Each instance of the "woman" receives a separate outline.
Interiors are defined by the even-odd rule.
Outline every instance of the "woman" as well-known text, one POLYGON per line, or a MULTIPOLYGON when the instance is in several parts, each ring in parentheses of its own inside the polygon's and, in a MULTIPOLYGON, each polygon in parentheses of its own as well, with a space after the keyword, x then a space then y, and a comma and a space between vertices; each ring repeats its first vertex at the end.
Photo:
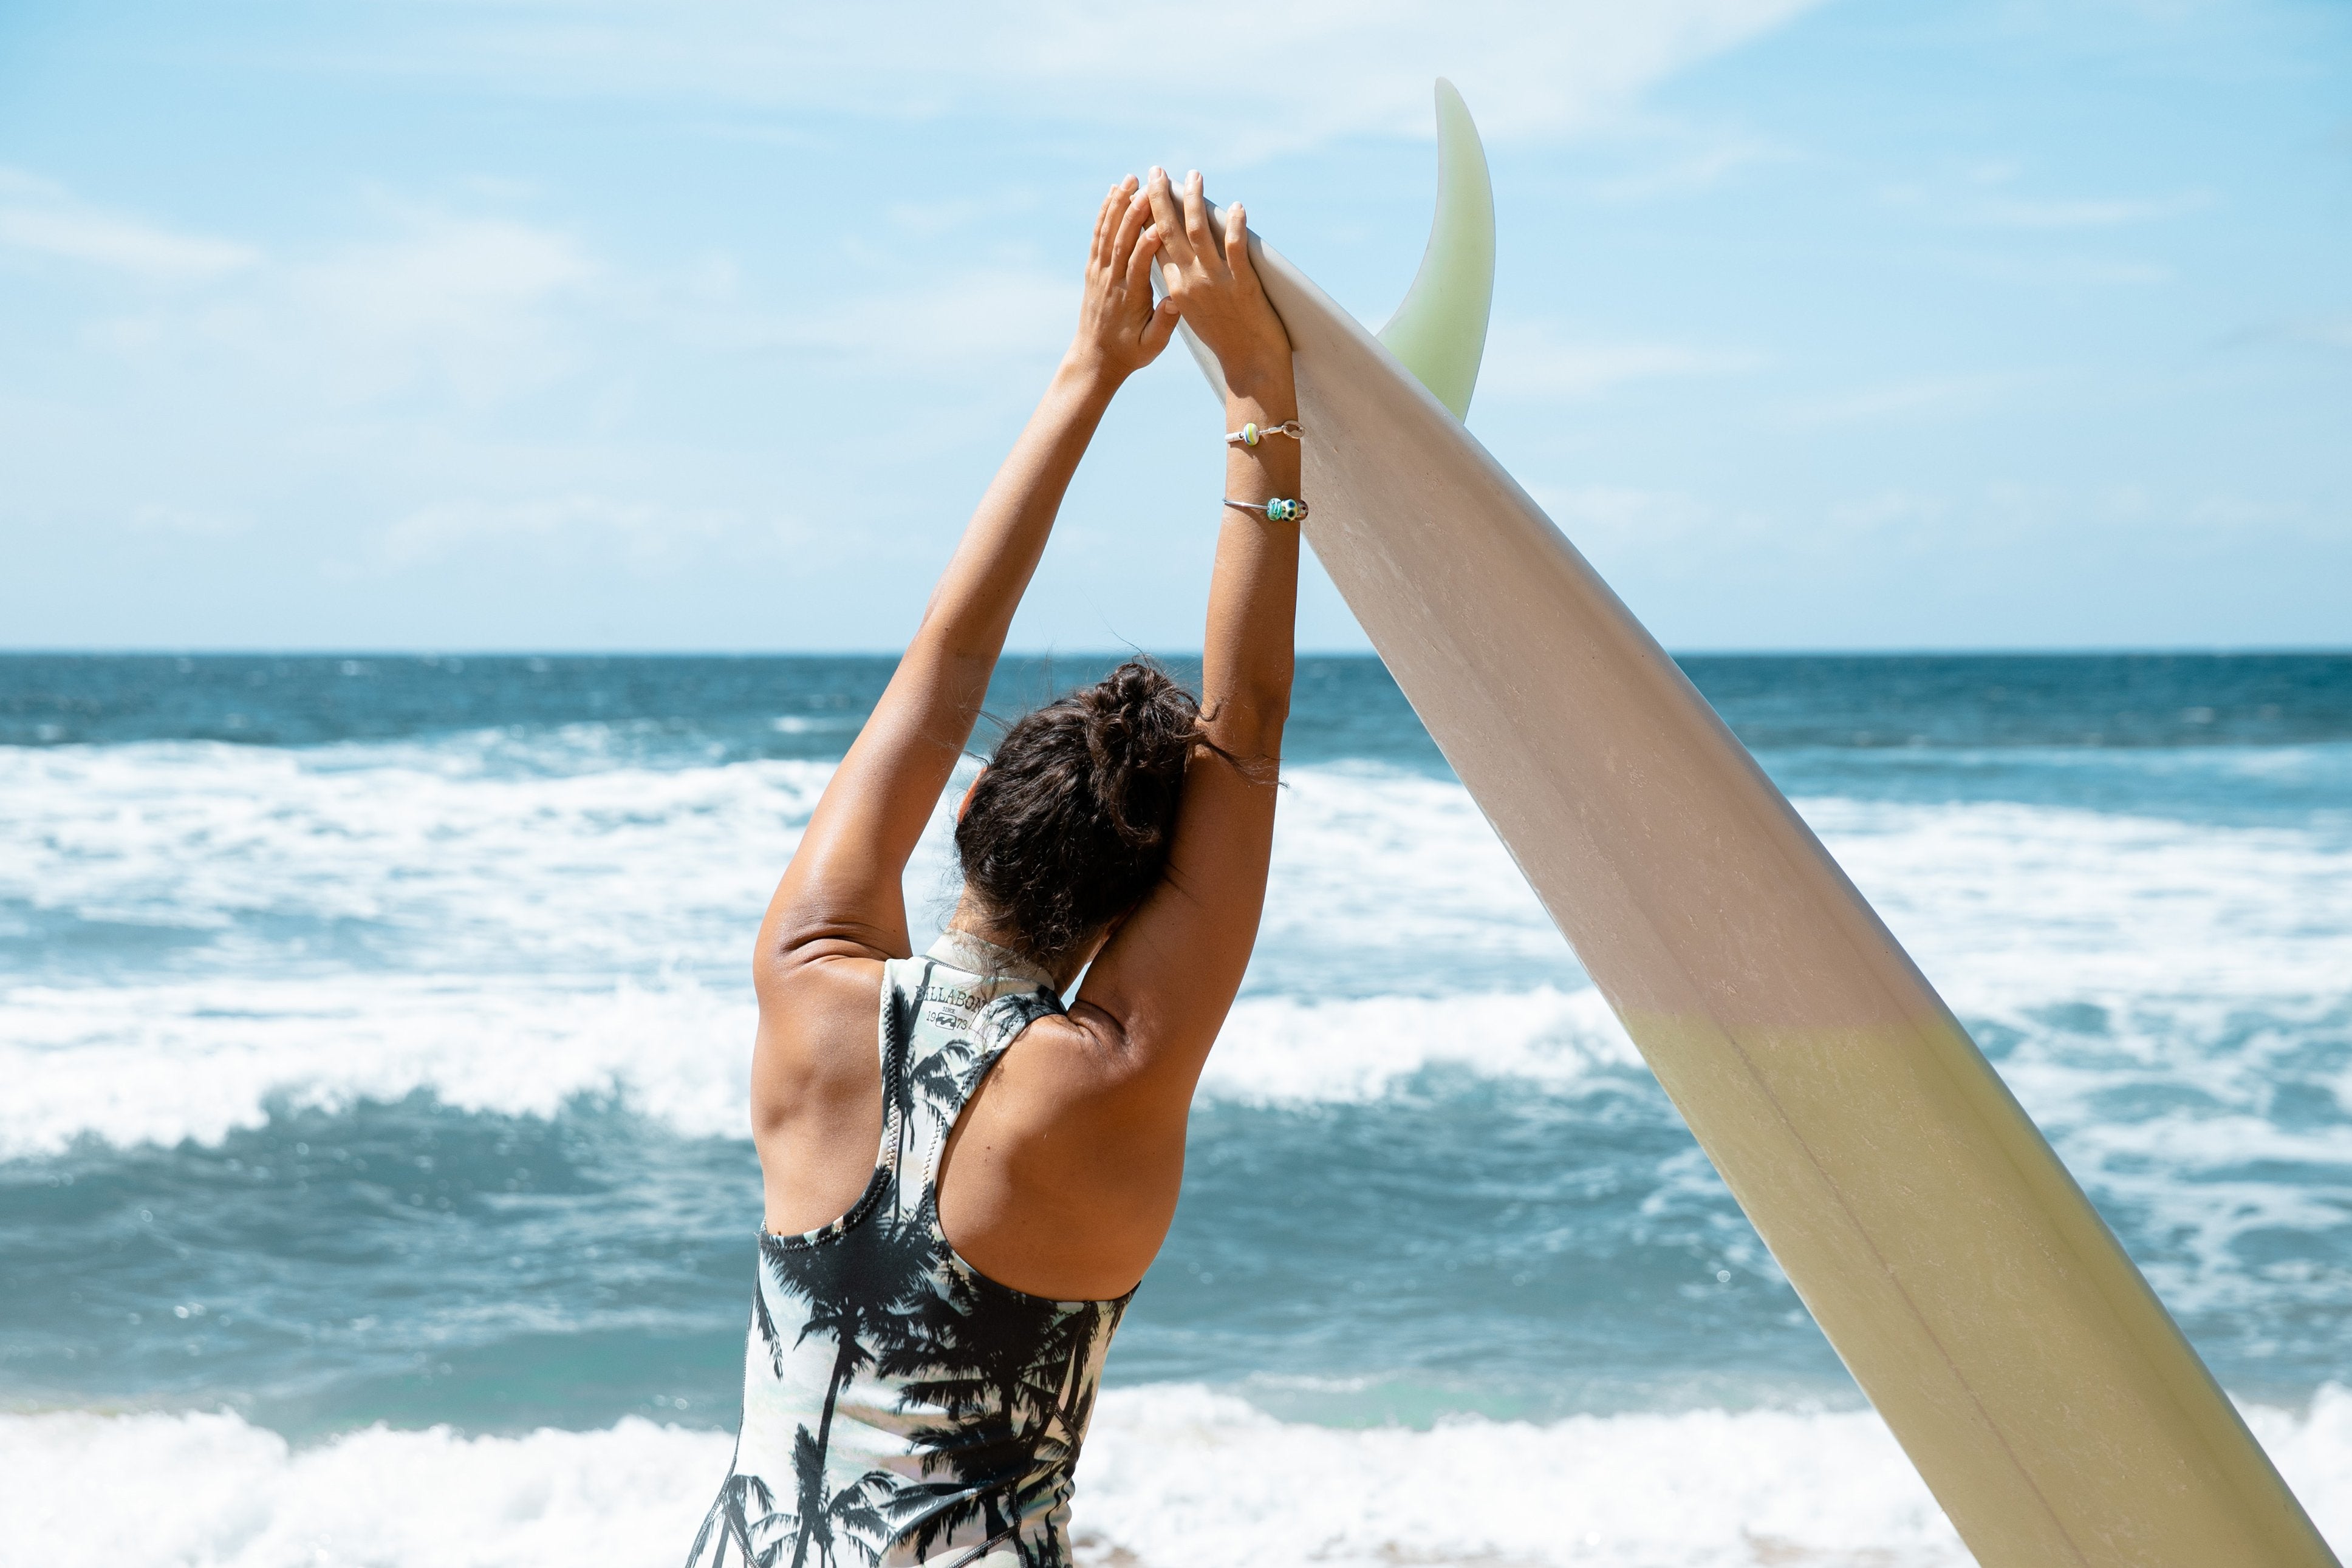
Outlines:
POLYGON ((961 540, 890 684, 827 789, 766 915, 754 962, 760 1010, 751 1104, 766 1205, 737 1457, 693 1547, 692 1563, 1066 1564, 1073 1472, 1111 1333, 1173 1218, 1191 1093, 1242 979, 1260 915, 1275 810, 1274 774, 1292 680, 1297 507, 1300 465, 1290 346, 1248 260, 1239 203, 1220 242, 1209 225, 1198 172, 1178 193, 1157 169, 1112 190, 1097 214, 1076 340, 961 540), (1197 702, 1149 664, 1135 663, 1014 724, 961 802, 956 840, 966 884, 947 934, 912 957, 900 886, 904 867, 963 748, 1070 476, 1117 387, 1164 349, 1181 315, 1218 359, 1227 382, 1230 447, 1197 702), (1153 306, 1151 267, 1160 267, 1168 298, 1153 306))

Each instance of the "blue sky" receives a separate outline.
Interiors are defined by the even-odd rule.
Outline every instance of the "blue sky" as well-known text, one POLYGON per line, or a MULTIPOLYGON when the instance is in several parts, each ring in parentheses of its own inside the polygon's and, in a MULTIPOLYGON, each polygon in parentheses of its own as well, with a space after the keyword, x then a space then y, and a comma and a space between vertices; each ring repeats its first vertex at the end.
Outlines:
MULTIPOLYGON (((1417 265, 1431 202, 1430 78, 1454 78, 1487 136, 1500 223, 1495 326, 1471 424, 1671 648, 2334 645, 2352 644, 2352 7, 2313 0, 1493 3, 803 6, 593 0, 256 0, 215 6, 16 0, 0 26, 0 646, 883 650, 902 641, 956 532, 1066 341, 1077 253, 1104 186, 1153 161, 1209 170, 1213 194, 1247 198, 1254 225, 1369 322, 1385 319, 1417 265)), ((1083 470, 1014 640, 1028 649, 1197 646, 1219 475, 1218 413, 1180 352, 1131 384, 1083 470)), ((1315 581, 1301 612, 1307 646, 1363 646, 1337 595, 1315 581)))

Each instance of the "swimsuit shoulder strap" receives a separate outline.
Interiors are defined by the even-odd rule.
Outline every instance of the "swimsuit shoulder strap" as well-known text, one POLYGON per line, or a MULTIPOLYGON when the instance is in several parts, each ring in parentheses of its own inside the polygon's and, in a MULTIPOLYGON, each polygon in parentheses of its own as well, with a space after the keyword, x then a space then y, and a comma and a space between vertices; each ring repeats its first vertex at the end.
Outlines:
POLYGON ((884 1161, 893 1168, 901 1216, 912 1218, 928 1205, 953 1125, 997 1057, 1035 1019, 1063 1010, 1059 999, 1047 988, 979 976, 926 956, 885 963, 879 1045, 885 1105, 884 1161))

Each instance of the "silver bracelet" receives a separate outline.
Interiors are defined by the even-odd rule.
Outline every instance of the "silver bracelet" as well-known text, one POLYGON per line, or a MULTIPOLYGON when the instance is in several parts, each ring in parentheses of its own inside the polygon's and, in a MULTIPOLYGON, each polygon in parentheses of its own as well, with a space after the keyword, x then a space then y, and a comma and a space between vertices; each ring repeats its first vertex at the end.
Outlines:
POLYGON ((1274 498, 1262 503, 1225 497, 1223 503, 1227 507, 1262 515, 1266 520, 1276 522, 1303 522, 1308 514, 1308 507, 1303 500, 1274 498))
POLYGON ((1281 434, 1303 441, 1303 429, 1296 419, 1291 419, 1280 423, 1262 426, 1253 422, 1246 422, 1239 430, 1227 433, 1225 439, 1228 444, 1238 444, 1247 447, 1255 447, 1267 435, 1281 434))

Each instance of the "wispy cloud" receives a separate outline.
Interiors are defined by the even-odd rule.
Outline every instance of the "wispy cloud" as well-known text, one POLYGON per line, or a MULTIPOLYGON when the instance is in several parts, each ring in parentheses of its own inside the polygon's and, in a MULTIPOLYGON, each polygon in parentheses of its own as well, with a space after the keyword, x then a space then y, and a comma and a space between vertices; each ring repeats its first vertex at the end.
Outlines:
POLYGON ((2161 220, 2199 211, 2213 204, 2210 192, 2189 191, 2166 196, 2137 198, 2124 197, 2064 199, 2003 199, 1986 202, 1967 214, 1968 220, 1990 226, 2036 229, 2082 229, 2110 228, 2161 220))
POLYGON ((1916 213, 1936 222, 1958 226, 2029 230, 2095 230, 2122 228, 2180 217, 2212 206, 2215 198, 2210 190, 2189 189, 2158 194, 2066 196, 2028 194, 2015 189, 2021 176, 2015 165, 1995 162, 1977 165, 1941 178, 1901 182, 1885 186, 1880 194, 1888 204, 1916 213))
MULTIPOLYGON (((886 374, 901 381, 968 384, 974 365, 1030 361, 1053 351, 1075 320, 1078 283, 1074 268, 1047 269, 1013 258, 965 266, 950 279, 879 265, 861 287, 795 293, 774 283, 756 287, 724 251, 668 269, 631 268, 597 253, 572 232, 507 213, 456 210, 378 197, 368 231, 278 258, 238 247, 185 251, 182 277, 204 287, 131 300, 86 328, 86 340, 129 362, 236 365, 320 404, 350 408, 407 398, 413 406, 474 414, 592 371, 625 377, 628 360, 669 344, 691 350, 793 358, 838 375, 886 374), (194 263, 234 255, 236 265, 198 273, 194 263)), ((161 235, 152 225, 113 219, 122 234, 161 235)), ((19 174, 1 202, 37 183, 19 174)))
POLYGON ((1571 538, 1607 548, 1677 546, 1724 525, 1726 520, 1711 505, 1685 493, 1620 485, 1538 487, 1534 497, 1571 538))
POLYGON ((376 558, 388 566, 407 567, 429 564, 480 549, 524 543, 568 554, 592 548, 602 551, 618 548, 638 561, 658 559, 684 545, 708 540, 739 528, 741 519, 733 512, 624 499, 599 494, 575 492, 504 499, 462 498, 425 506, 402 516, 384 529, 376 543, 376 558))
POLYGON ((249 508, 212 509, 178 504, 149 503, 133 507, 129 519, 133 528, 148 532, 214 540, 229 538, 249 531, 256 521, 249 508))
POLYGON ((1938 259, 1954 272, 1987 279, 2040 287, 2144 287, 2169 283, 2179 275, 2168 261, 2069 251, 1998 250, 1979 246, 1964 249, 1954 247, 1942 251, 1938 259))
POLYGON ((578 313, 604 280, 603 269, 577 241, 560 231, 508 218, 398 208, 373 235, 330 244, 307 256, 259 258, 160 300, 147 298, 93 325, 89 339, 129 361, 238 364, 306 397, 349 406, 415 392, 447 398, 458 408, 479 409, 551 382, 584 357, 578 313))
POLYGON ((277 303, 296 340, 328 350, 305 356, 339 395, 360 400, 432 382, 446 388, 465 405, 481 406, 556 378, 578 358, 559 315, 596 286, 603 271, 579 241, 561 231, 505 217, 407 212, 385 237, 345 245, 287 271, 277 303))
POLYGON ((1790 423, 1809 427, 1859 423, 1914 416, 1950 416, 1981 411, 2039 377, 2023 373, 2003 372, 1907 378, 1791 402, 1783 408, 1782 415, 1790 423))
POLYGON ((756 352, 782 352, 922 378, 958 373, 976 361, 1033 359, 1055 350, 1075 324, 1079 295, 1076 273, 1008 264, 977 267, 960 272, 950 286, 932 277, 897 285, 885 282, 818 308, 786 308, 746 296, 724 261, 706 263, 689 287, 663 294, 652 304, 683 336, 704 346, 756 352))
POLYGON ((124 215, 106 212, 77 200, 65 188, 16 171, 0 171, 0 247, 164 281, 210 278, 250 267, 261 258, 253 247, 217 238, 187 234, 124 215))
POLYGON ((1304 146, 1355 132, 1428 134, 1430 78, 1442 71, 1464 88, 1488 134, 1507 139, 1578 129, 1619 111, 1643 90, 1685 66, 1740 44, 1808 9, 1816 0, 1658 0, 1636 6, 1595 0, 1210 0, 1182 12, 1050 0, 902 5, 880 26, 870 9, 729 0, 683 8, 646 0, 478 0, 449 7, 420 35, 413 12, 377 47, 320 57, 334 68, 455 76, 492 90, 662 98, 858 117, 930 120, 961 112, 1092 126, 1154 125, 1245 154, 1304 146))
POLYGON ((1496 396, 1577 398, 1600 395, 1629 383, 1666 379, 1723 376, 1752 371, 1763 362, 1759 357, 1745 350, 1669 342, 1620 341, 1579 341, 1568 339, 1551 324, 1503 322, 1491 334, 1479 383, 1482 391, 1496 396))
POLYGON ((1643 157, 1637 153, 1633 172, 1599 182, 1591 193, 1605 201, 1637 201, 1690 194, 1711 190, 1743 170, 1794 161, 1801 155, 1790 144, 1742 132, 1712 132, 1690 128, 1645 125, 1635 133, 1641 140, 1663 142, 1664 147, 1643 157))
POLYGON ((2346 317, 2311 319, 2294 323, 2291 329, 2294 335, 2306 341, 2326 347, 2352 350, 2352 316, 2346 317))

